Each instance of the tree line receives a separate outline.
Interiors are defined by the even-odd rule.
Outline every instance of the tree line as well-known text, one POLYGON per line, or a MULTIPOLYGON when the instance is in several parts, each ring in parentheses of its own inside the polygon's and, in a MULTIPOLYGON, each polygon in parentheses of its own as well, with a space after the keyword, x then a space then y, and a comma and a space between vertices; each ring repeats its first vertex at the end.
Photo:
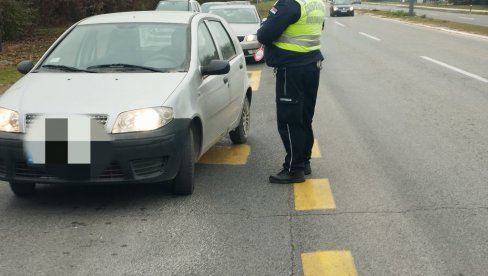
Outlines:
POLYGON ((28 34, 38 27, 68 25, 86 17, 98 14, 124 11, 139 10, 151 10, 155 8, 159 0, 0 0, 0 44, 2 39, 5 41, 19 39, 28 34))

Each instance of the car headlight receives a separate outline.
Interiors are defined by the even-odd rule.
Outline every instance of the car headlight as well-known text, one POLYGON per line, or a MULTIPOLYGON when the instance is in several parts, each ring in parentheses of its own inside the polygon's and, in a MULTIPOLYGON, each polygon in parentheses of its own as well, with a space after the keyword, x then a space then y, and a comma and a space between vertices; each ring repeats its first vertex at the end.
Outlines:
POLYGON ((257 41, 257 35, 255 34, 250 34, 252 35, 247 35, 245 38, 245 40, 246 42, 257 41))
POLYGON ((339 9, 337 7, 333 7, 334 12, 335 11, 339 9))
POLYGON ((352 11, 354 8, 351 6, 349 9, 352 11))
POLYGON ((11 110, 3 108, 0 108, 0 131, 9 132, 20 132, 19 123, 19 116, 18 112, 11 110))
POLYGON ((172 121, 174 117, 173 109, 169 107, 158 107, 154 108, 147 108, 129 111, 121 113, 117 118, 116 122, 113 128, 112 133, 117 133, 134 132, 154 130, 162 127, 172 121))

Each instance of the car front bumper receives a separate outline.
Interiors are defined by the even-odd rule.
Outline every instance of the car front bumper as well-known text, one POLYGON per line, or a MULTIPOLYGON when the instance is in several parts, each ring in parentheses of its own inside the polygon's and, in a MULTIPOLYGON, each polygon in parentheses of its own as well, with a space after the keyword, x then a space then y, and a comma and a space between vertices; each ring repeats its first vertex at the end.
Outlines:
POLYGON ((186 137, 191 121, 187 119, 175 119, 167 125, 159 129, 151 131, 117 134, 111 134, 111 148, 109 162, 101 174, 95 178, 85 179, 78 181, 58 177, 50 174, 44 165, 32 165, 27 162, 23 148, 23 134, 19 134, 0 132, 0 180, 9 181, 44 183, 133 183, 141 182, 145 183, 165 181, 173 179, 178 172, 181 160, 181 147, 180 142, 186 137))

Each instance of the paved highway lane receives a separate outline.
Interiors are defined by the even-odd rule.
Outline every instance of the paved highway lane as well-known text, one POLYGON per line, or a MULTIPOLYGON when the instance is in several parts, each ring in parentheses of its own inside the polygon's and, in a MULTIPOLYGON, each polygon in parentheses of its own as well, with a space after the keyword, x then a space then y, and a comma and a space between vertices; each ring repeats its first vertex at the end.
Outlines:
POLYGON ((322 82, 318 116, 326 121, 316 123, 317 134, 321 143, 326 174, 331 184, 337 208, 335 212, 326 212, 321 216, 299 216, 295 235, 303 251, 346 249, 351 252, 360 275, 482 275, 487 269, 484 259, 488 252, 486 242, 488 189, 486 185, 488 160, 488 115, 485 110, 488 103, 487 65, 488 61, 488 40, 462 36, 364 16, 357 17, 328 18, 325 43, 328 60, 322 82), (468 76, 420 57, 427 56, 480 76, 481 80, 468 76))
MULTIPOLYGON (((431 10, 414 7, 415 14, 419 16, 425 15, 430 18, 450 21, 470 24, 484 26, 488 26, 488 14, 474 14, 464 13, 453 11, 431 10)), ((384 10, 391 10, 393 11, 400 10, 408 12, 408 7, 391 5, 372 4, 368 3, 364 3, 360 5, 355 5, 356 8, 361 9, 366 9, 373 10, 371 9, 384 10)))
POLYGON ((4 182, 0 182, 0 275, 272 275, 357 275, 483 275, 488 269, 486 258, 488 254, 488 189, 486 185, 488 161, 488 114, 487 51, 488 41, 366 16, 327 18, 324 45, 327 58, 322 76, 314 125, 317 140, 312 165, 313 173, 306 183, 291 185, 272 185, 267 182, 268 175, 278 171, 284 154, 275 125, 274 82, 272 70, 261 64, 249 65, 248 70, 253 80, 252 129, 248 147, 232 147, 228 139, 224 139, 196 166, 196 191, 191 197, 176 197, 170 194, 168 185, 76 186, 42 186, 36 196, 24 199, 15 199, 4 182))

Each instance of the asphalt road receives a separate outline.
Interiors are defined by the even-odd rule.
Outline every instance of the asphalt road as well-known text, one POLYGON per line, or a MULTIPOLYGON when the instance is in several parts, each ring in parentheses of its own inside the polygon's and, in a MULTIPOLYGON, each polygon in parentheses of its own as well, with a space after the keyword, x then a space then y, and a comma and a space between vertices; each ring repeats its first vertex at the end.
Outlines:
MULTIPOLYGON (((433 10, 418 8, 414 6, 414 11, 416 15, 420 16, 424 15, 430 18, 449 21, 457 22, 488 27, 488 13, 483 15, 478 14, 462 13, 458 11, 440 10, 433 10)), ((366 9, 391 10, 393 11, 400 10, 408 12, 408 7, 393 5, 372 4, 368 3, 363 3, 360 5, 355 5, 356 8, 366 9)))
MULTIPOLYGON (((330 189, 317 190, 314 194, 329 193, 325 205, 298 197, 307 184, 275 185, 267 183, 268 175, 279 170, 284 152, 275 126, 274 81, 271 69, 261 64, 249 65, 248 70, 256 83, 252 106, 252 130, 249 142, 250 154, 237 153, 246 160, 243 165, 217 164, 198 164, 196 170, 196 190, 191 197, 177 197, 170 194, 168 185, 82 186, 42 186, 34 197, 24 199, 14 198, 5 182, 0 182, 0 275, 304 275, 356 275, 484 275, 488 269, 488 169, 488 40, 365 16, 327 18, 323 47, 326 56, 314 123, 318 153, 313 160, 311 182, 330 189)), ((219 149, 232 151, 228 139, 222 139, 219 149)))

